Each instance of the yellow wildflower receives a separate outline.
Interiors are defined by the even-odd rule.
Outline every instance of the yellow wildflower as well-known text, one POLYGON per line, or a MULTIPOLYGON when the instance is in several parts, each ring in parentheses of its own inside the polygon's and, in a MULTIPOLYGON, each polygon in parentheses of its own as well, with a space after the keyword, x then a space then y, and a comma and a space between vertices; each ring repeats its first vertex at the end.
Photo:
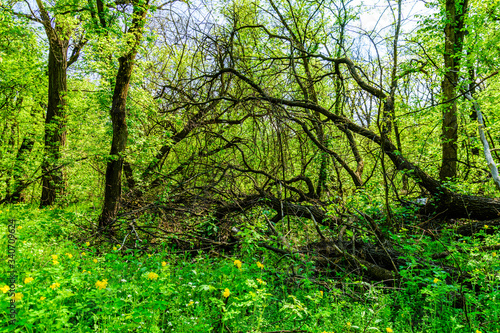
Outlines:
POLYGON ((58 265, 59 263, 57 260, 53 260, 53 265, 58 265))
POLYGON ((153 255, 149 254, 148 253, 148 257, 151 257, 153 255))
POLYGON ((84 256, 87 254, 84 252, 82 252, 81 255, 84 256))
POLYGON ((73 255, 69 253, 66 253, 66 254, 70 260, 73 256, 73 255))
POLYGON ((164 261, 160 264, 162 264, 162 267, 164 267, 168 264, 164 261))
POLYGON ((324 292, 321 290, 319 291, 320 293, 321 298, 323 298, 323 296, 324 292))
POLYGON ((484 229, 488 229, 490 227, 488 225, 484 225, 484 229))
POLYGON ((116 245, 114 248, 113 246, 113 250, 116 251, 117 249, 116 245))
POLYGON ((257 262, 256 264, 258 268, 263 269, 264 267, 264 266, 261 262, 257 262))
POLYGON ((4 291, 3 292, 3 293, 7 293, 10 289, 10 287, 6 285, 4 287, 0 288, 0 290, 4 291))
POLYGON ((158 274, 154 273, 155 272, 150 272, 147 276, 148 279, 152 280, 156 280, 158 278, 158 274))
POLYGON ((390 328, 386 328, 386 332, 388 333, 392 333, 394 331, 390 328))
POLYGON ((190 306, 194 304, 194 301, 191 300, 187 305, 188 306, 190 306))
POLYGON ((256 279, 259 284, 265 285, 266 283, 266 282, 259 278, 256 279))
POLYGON ((98 280, 95 285, 96 285, 96 289, 97 288, 100 290, 105 289, 107 285, 108 284, 107 279, 104 279, 101 281, 98 280))
POLYGON ((18 226, 17 228, 18 230, 22 229, 22 226, 18 226))
POLYGON ((40 296, 40 301, 43 301, 47 298, 43 296, 41 298, 40 296))
POLYGON ((435 283, 438 283, 440 280, 436 278, 432 281, 435 283))
POLYGON ((492 255, 494 257, 497 255, 496 252, 493 252, 492 255))
POLYGON ((11 299, 15 301, 16 303, 16 301, 20 301, 23 297, 24 296, 23 293, 19 292, 21 293, 14 293, 16 294, 12 296, 11 299))
POLYGON ((95 263, 99 262, 98 261, 98 260, 94 258, 93 261, 95 263))
POLYGON ((61 286, 60 285, 60 284, 56 282, 57 283, 54 283, 49 287, 54 290, 55 289, 61 286))
POLYGON ((58 255, 51 255, 51 256, 54 261, 58 259, 58 255))
POLYGON ((91 243, 87 242, 85 244, 87 247, 91 245, 89 244, 91 243))
POLYGON ((346 325, 349 327, 351 327, 352 324, 349 322, 348 321, 346 325))
POLYGON ((230 292, 228 288, 225 288, 224 293, 223 291, 223 295, 226 299, 227 298, 230 296, 230 292))
POLYGON ((476 329, 475 333, 483 333, 481 331, 477 330, 476 329))
POLYGON ((235 260, 234 263, 235 267, 236 265, 238 269, 240 269, 242 265, 242 262, 239 260, 235 260))
POLYGON ((26 241, 23 241, 23 244, 26 244, 26 241))
POLYGON ((34 280, 32 277, 28 277, 24 279, 24 283, 27 284, 34 280))

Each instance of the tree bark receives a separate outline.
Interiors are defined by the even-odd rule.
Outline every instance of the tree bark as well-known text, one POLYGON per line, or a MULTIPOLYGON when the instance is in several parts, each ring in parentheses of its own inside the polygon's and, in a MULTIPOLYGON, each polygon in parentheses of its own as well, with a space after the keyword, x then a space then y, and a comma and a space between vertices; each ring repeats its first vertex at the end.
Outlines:
POLYGON ((64 185, 63 174, 61 168, 57 168, 61 155, 61 148, 65 145, 66 137, 64 108, 66 103, 65 96, 67 89, 66 73, 68 65, 67 58, 67 54, 69 43, 69 35, 58 21, 52 26, 53 19, 51 19, 41 0, 36 0, 40 15, 40 19, 34 19, 43 24, 50 46, 49 50, 48 73, 49 79, 47 111, 45 118, 45 133, 44 137, 45 151, 45 155, 42 164, 42 192, 41 196, 40 207, 52 205, 56 200, 58 193, 64 190, 64 185))
POLYGON ((128 136, 128 129, 126 121, 127 115, 126 104, 134 63, 142 36, 143 28, 147 11, 147 1, 144 5, 134 2, 133 17, 131 26, 127 33, 131 37, 128 43, 129 51, 119 58, 119 68, 117 74, 110 113, 113 126, 113 135, 110 153, 110 159, 107 164, 105 180, 105 188, 103 208, 99 220, 99 227, 103 232, 111 231, 112 224, 118 211, 121 197, 121 180, 124 157, 128 136))
POLYGON ((460 61, 465 33, 465 19, 468 7, 468 0, 446 0, 445 8, 446 14, 445 37, 444 64, 445 74, 442 83, 442 87, 443 99, 446 103, 443 110, 442 137, 442 160, 440 174, 441 181, 445 181, 457 177, 457 171, 458 147, 457 145, 458 133, 457 108, 456 100, 457 94, 457 87, 459 79, 460 61))
POLYGON ((45 121, 45 134, 44 138, 45 150, 45 155, 42 164, 42 192, 41 196, 40 207, 51 206, 55 201, 58 194, 64 190, 64 182, 62 168, 55 168, 59 163, 61 156, 61 148, 65 145, 66 139, 65 119, 64 108, 66 104, 65 97, 67 90, 66 71, 67 73, 67 58, 68 40, 50 39, 49 62, 48 70, 49 75, 48 103, 45 121))

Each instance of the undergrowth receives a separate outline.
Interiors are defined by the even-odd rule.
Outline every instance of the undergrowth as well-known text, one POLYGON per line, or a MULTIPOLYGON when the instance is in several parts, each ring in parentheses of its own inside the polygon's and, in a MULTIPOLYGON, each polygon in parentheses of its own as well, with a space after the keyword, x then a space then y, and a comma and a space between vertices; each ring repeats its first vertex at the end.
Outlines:
POLYGON ((281 257, 245 241, 236 252, 213 254, 184 251, 155 245, 149 254, 113 246, 81 241, 81 230, 75 225, 85 223, 84 217, 92 216, 92 210, 81 207, 39 210, 28 206, 0 206, 1 261, 7 260, 8 223, 12 220, 16 223, 16 324, 9 325, 10 307, 9 285, 10 274, 7 264, 0 267, 0 331, 6 332, 299 332, 500 332, 500 284, 498 255, 494 251, 480 252, 475 250, 481 242, 488 244, 500 244, 498 237, 482 234, 462 240, 451 233, 438 241, 424 235, 411 234, 407 228, 393 237, 408 253, 407 266, 399 268, 404 282, 393 287, 369 283, 354 275, 318 276, 314 271, 314 263, 287 257, 281 257), (414 260, 414 256, 428 257, 434 252, 461 248, 446 258, 462 269, 471 273, 470 288, 461 286, 444 272, 429 268, 414 260), (466 303, 461 306, 455 305, 458 294, 466 303))

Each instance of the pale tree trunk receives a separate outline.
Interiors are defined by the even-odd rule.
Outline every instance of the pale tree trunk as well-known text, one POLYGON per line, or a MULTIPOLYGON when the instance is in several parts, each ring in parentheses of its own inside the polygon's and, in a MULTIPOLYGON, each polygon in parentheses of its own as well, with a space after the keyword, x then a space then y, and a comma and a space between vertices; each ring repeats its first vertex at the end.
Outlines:
POLYGON ((473 103, 473 106, 476 113, 478 124, 478 129, 483 147, 485 157, 489 169, 495 184, 498 190, 500 190, 500 179, 497 166, 496 165, 491 154, 491 152, 484 130, 484 122, 480 107, 476 100, 472 97, 470 93, 466 93, 465 96, 467 99, 473 103))

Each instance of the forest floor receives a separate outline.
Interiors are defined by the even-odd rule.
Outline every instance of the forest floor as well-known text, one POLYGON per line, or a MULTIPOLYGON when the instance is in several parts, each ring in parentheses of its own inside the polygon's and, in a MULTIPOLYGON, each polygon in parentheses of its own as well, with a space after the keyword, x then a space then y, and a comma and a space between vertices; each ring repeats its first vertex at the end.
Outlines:
POLYGON ((392 241, 407 251, 406 267, 399 267, 400 280, 392 285, 371 282, 352 271, 318 268, 314 260, 306 255, 281 255, 263 248, 249 238, 243 238, 237 247, 227 252, 203 249, 181 250, 159 242, 142 246, 142 250, 124 249, 118 244, 98 242, 79 227, 96 219, 96 211, 80 206, 40 209, 25 205, 5 205, 0 208, 0 261, 8 261, 9 239, 16 239, 14 260, 15 290, 10 290, 12 273, 8 265, 0 265, 0 332, 295 332, 483 332, 500 332, 500 264, 496 250, 485 250, 484 246, 500 244, 498 233, 489 234, 487 225, 473 236, 459 237, 451 231, 437 238, 404 230, 394 235, 392 241), (470 274, 466 283, 451 279, 447 272, 417 261, 448 249, 451 254, 441 259, 470 274), (9 318, 15 311, 16 321, 9 324, 9 318), (12 294, 15 299, 15 310, 10 306, 12 294))

